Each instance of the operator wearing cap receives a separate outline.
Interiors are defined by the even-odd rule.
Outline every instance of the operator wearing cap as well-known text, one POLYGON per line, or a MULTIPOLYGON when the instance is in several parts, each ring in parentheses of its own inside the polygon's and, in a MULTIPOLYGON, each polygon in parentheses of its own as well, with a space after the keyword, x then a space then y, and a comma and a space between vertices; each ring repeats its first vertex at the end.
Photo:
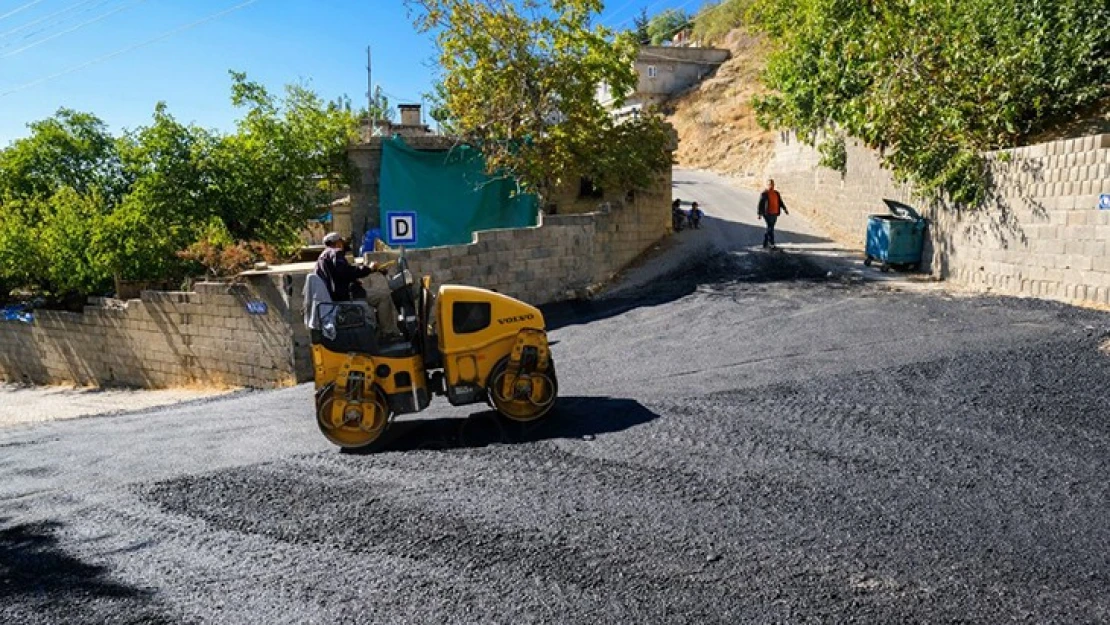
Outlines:
POLYGON ((325 249, 318 259, 314 271, 324 282, 334 302, 352 301, 352 286, 357 285, 360 296, 376 309, 380 330, 387 335, 398 335, 397 313, 387 285, 382 288, 372 288, 368 297, 357 281, 375 272, 384 274, 387 269, 374 262, 362 267, 352 266, 345 258, 345 241, 337 232, 330 232, 324 238, 325 249))
POLYGON ((325 283, 333 302, 351 301, 351 287, 358 280, 369 275, 379 269, 375 263, 362 267, 355 267, 349 264, 345 256, 345 243, 341 235, 335 232, 330 232, 324 238, 325 249, 316 262, 315 272, 325 283))

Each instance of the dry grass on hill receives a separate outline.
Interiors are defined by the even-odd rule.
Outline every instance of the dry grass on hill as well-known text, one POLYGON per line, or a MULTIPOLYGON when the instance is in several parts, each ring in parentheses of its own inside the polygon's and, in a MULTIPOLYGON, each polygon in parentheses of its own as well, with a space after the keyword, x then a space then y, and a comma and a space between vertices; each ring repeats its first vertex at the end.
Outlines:
POLYGON ((775 133, 759 127, 751 101, 753 96, 764 91, 758 77, 765 64, 768 48, 763 38, 737 30, 728 35, 723 45, 733 54, 713 75, 687 92, 671 100, 664 108, 668 121, 675 127, 680 139, 676 158, 678 166, 705 169, 736 177, 755 186, 759 185, 763 169, 772 156, 775 142, 775 133))

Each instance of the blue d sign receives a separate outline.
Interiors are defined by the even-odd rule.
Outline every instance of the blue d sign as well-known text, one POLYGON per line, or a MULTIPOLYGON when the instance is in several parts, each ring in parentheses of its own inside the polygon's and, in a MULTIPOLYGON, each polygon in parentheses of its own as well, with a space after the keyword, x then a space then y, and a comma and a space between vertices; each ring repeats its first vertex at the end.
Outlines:
POLYGON ((405 245, 414 245, 417 243, 416 212, 386 212, 386 241, 390 246, 405 245))
POLYGON ((1099 200, 1099 210, 1110 210, 1110 194, 1101 194, 1099 200))

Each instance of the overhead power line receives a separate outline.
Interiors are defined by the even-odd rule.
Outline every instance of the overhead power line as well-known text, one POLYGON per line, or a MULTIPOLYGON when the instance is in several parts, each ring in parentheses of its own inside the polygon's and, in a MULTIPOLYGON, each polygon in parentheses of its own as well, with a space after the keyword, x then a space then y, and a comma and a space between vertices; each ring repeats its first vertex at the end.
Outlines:
POLYGON ((627 9, 638 0, 629 0, 616 9, 611 11, 606 11, 599 17, 599 21, 603 24, 608 19, 612 19, 627 9), (608 13, 608 17, 604 17, 604 13, 608 13))
MULTIPOLYGON (((26 30, 54 18, 70 13, 83 6, 91 4, 94 2, 99 2, 98 6, 106 4, 108 0, 82 0, 45 16, 0 33, 0 38, 26 30)), ((35 34, 49 28, 50 24, 48 26, 30 34, 35 34)), ((79 13, 84 13, 95 7, 90 7, 79 13)), ((58 20, 63 23, 66 20, 58 20)))
POLYGON ((0 55, 0 59, 11 57, 33 48, 101 21, 116 14, 145 2, 147 0, 137 0, 129 4, 125 4, 89 20, 87 20, 67 29, 43 38, 4 54, 0 55))
POLYGON ((42 2, 44 0, 32 0, 32 1, 18 7, 0 16, 0 20, 2 20, 17 14, 34 6, 42 2))
POLYGON ((149 45, 159 42, 180 33, 205 24, 256 3, 260 0, 248 0, 237 5, 195 21, 165 32, 157 36, 139 43, 96 58, 76 66, 12 88, 0 93, 1 98, 12 94, 50 81, 87 68, 149 45))
POLYGON ((410 103, 415 102, 422 99, 420 98, 403 98, 391 93, 381 89, 381 94, 393 99, 395 104, 399 104, 402 102, 406 102, 410 103))
MULTIPOLYGON (((609 27, 612 29, 617 30, 624 25, 634 21, 639 15, 634 15, 614 24, 609 27)), ((654 8, 669 0, 658 0, 648 6, 644 9, 649 12, 654 8)))

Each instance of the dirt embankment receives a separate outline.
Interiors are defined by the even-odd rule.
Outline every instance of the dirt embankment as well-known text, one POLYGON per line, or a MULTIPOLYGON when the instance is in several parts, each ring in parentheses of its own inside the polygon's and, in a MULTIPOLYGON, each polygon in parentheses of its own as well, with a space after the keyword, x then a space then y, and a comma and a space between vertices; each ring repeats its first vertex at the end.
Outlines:
MULTIPOLYGON (((711 44, 729 49, 732 56, 711 76, 686 92, 675 97, 662 107, 667 120, 675 127, 680 139, 676 157, 677 166, 705 169, 739 179, 746 187, 761 188, 763 171, 773 155, 777 131, 763 129, 758 123, 752 101, 753 97, 766 92, 759 76, 766 66, 770 45, 763 36, 751 34, 741 28, 732 31, 723 41, 711 44)), ((1046 121, 1043 128, 1020 141, 1019 145, 1030 145, 1062 139, 1110 132, 1110 98, 1104 98, 1065 118, 1046 121)))
POLYGON ((733 30, 719 46, 728 48, 732 55, 714 74, 687 92, 676 97, 664 106, 664 113, 678 133, 680 139, 676 157, 677 164, 682 167, 705 169, 738 178, 756 188, 761 184, 762 171, 772 156, 775 142, 775 133, 759 126, 752 103, 753 96, 764 92, 759 76, 765 65, 769 46, 763 37, 751 35, 741 30, 733 30))

